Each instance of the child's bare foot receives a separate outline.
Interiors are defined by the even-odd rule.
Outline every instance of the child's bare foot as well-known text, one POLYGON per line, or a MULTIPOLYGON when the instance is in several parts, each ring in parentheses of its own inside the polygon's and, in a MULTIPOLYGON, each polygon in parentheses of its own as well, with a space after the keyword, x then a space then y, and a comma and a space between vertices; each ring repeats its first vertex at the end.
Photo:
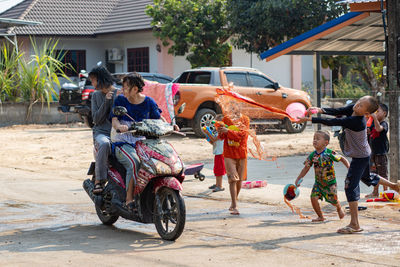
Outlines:
POLYGON ((379 197, 379 194, 373 192, 373 193, 365 195, 365 198, 374 198, 379 197))
POLYGON ((345 214, 341 208, 338 210, 338 215, 340 219, 343 219, 345 215, 345 214))
POLYGON ((234 215, 240 215, 240 214, 237 208, 232 208, 231 213, 229 214, 234 215))
POLYGON ((323 217, 318 217, 314 219, 312 219, 312 222, 322 222, 326 219, 323 217))
POLYGON ((234 209, 232 205, 231 205, 228 210, 230 211, 234 211, 232 210, 234 209))

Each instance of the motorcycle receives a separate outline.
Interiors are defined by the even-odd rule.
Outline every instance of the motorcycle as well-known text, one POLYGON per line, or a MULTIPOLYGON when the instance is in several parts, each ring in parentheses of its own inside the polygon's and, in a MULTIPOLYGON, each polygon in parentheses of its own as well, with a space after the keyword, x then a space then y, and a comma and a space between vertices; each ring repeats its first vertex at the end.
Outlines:
MULTIPOLYGON (((112 225, 121 217, 130 220, 143 223, 154 223, 158 233, 164 240, 176 240, 182 233, 185 225, 186 215, 185 203, 181 193, 184 177, 184 164, 172 146, 167 141, 160 138, 174 133, 185 135, 173 130, 173 126, 161 120, 146 119, 141 122, 134 122, 129 128, 130 133, 146 137, 145 140, 137 141, 135 148, 140 161, 136 186, 134 190, 135 198, 135 209, 129 211, 123 204, 126 198, 125 168, 117 160, 114 156, 110 156, 107 181, 101 194, 93 194, 95 177, 94 172, 95 162, 92 162, 87 175, 92 175, 92 179, 86 179, 83 183, 83 187, 94 203, 97 215, 104 225, 112 225)), ((128 111, 123 107, 114 107, 113 112, 117 115, 124 115, 128 111)))
POLYGON ((91 111, 91 95, 95 90, 88 78, 88 74, 85 70, 81 70, 79 74, 79 81, 78 85, 71 83, 67 83, 63 84, 60 90, 60 94, 59 105, 58 110, 63 113, 77 113, 81 119, 85 122, 85 124, 91 128, 94 126, 91 111))

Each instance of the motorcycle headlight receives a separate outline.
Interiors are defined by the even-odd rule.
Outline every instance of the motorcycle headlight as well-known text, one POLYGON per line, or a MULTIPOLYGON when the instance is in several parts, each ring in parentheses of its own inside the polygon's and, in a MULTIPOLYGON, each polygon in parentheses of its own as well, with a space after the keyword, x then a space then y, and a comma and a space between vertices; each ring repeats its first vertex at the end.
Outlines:
POLYGON ((152 159, 154 163, 156 170, 157 174, 171 174, 172 172, 170 167, 166 164, 160 161, 153 159, 152 159))
POLYGON ((181 160, 178 159, 173 166, 173 169, 175 173, 180 173, 183 168, 183 166, 181 160))

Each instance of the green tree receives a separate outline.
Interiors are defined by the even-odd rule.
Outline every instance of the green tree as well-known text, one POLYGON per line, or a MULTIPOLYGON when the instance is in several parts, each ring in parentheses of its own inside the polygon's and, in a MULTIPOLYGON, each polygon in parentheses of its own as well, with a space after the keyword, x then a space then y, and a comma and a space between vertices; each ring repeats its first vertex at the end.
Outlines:
POLYGON ((153 18, 152 24, 154 35, 162 40, 164 46, 170 46, 168 51, 170 54, 183 56, 188 53, 187 58, 192 67, 211 66, 225 66, 229 64, 231 51, 231 46, 227 41, 231 35, 228 25, 228 17, 226 9, 226 0, 184 0, 180 1, 174 0, 154 0, 154 4, 147 6, 146 13, 153 18))
POLYGON ((229 14, 230 27, 235 35, 233 43, 237 48, 244 49, 248 52, 255 52, 259 54, 287 40, 299 35, 341 15, 346 11, 346 7, 335 4, 336 0, 227 0, 227 7, 229 14))
POLYGON ((386 79, 383 73, 384 60, 378 57, 370 56, 323 56, 322 59, 321 64, 323 68, 330 68, 332 71, 332 81, 335 85, 344 84, 340 79, 344 79, 362 88, 367 92, 372 93, 375 97, 379 91, 384 96, 386 84, 386 79))

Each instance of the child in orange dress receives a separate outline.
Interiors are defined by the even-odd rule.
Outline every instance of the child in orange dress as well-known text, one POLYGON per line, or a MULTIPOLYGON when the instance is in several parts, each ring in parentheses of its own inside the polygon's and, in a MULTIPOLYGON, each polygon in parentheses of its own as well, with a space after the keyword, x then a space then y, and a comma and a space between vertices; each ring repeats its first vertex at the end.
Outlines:
POLYGON ((237 200, 241 187, 242 181, 247 179, 247 143, 250 119, 246 116, 241 114, 236 105, 231 105, 231 110, 224 115, 223 122, 227 125, 218 127, 216 128, 219 134, 219 138, 224 140, 224 151, 225 167, 228 178, 231 200, 231 205, 229 209, 232 215, 240 215, 239 211, 237 207, 237 200))

